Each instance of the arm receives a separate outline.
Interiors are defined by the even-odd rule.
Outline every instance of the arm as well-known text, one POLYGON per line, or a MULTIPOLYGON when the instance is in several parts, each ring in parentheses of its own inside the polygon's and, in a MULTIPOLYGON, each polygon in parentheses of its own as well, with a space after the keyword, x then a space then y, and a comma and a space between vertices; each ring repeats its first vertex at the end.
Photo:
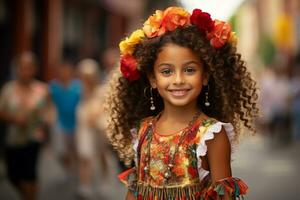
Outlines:
POLYGON ((224 178, 232 176, 231 175, 231 169, 230 162, 231 148, 229 140, 225 131, 223 127, 220 132, 215 134, 214 140, 210 140, 205 143, 207 143, 208 151, 207 155, 208 157, 208 161, 212 178, 213 183, 224 178))
MULTIPOLYGON (((232 173, 231 172, 230 160, 231 150, 230 143, 224 128, 222 128, 220 132, 215 134, 215 138, 212 140, 207 141, 208 151, 208 161, 211 173, 212 180, 213 184, 220 180, 225 179, 223 178, 231 177, 232 173)), ((224 198, 221 199, 228 200, 229 200, 229 196, 228 193, 225 193, 224 198)))
POLYGON ((135 200, 134 194, 130 191, 128 191, 126 197, 126 199, 124 200, 135 200))

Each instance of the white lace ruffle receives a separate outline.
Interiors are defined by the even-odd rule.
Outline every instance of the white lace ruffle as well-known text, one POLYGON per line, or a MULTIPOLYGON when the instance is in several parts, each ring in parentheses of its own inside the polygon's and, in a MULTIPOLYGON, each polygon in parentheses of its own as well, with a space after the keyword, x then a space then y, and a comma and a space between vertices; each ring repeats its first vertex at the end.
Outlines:
POLYGON ((218 122, 210 126, 206 132, 200 140, 200 142, 196 150, 196 154, 198 159, 198 171, 200 180, 201 180, 210 172, 202 168, 201 163, 202 161, 200 157, 203 156, 205 156, 207 153, 207 148, 206 141, 211 140, 214 138, 214 134, 218 133, 221 131, 222 127, 223 126, 226 132, 230 142, 231 146, 231 153, 235 152, 235 147, 233 143, 235 133, 234 132, 234 128, 232 124, 230 123, 228 123, 218 122))
POLYGON ((137 128, 134 128, 130 130, 132 137, 132 142, 131 140, 132 144, 132 147, 134 151, 134 156, 135 154, 134 158, 135 166, 137 166, 137 153, 138 143, 137 128))

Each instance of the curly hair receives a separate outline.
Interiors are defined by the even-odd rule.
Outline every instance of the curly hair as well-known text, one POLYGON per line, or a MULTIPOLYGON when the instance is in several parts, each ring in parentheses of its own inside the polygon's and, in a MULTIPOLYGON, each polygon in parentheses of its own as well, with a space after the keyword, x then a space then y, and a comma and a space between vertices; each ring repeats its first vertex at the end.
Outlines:
POLYGON ((159 37, 149 39, 145 38, 142 43, 137 45, 135 49, 134 55, 138 62, 141 78, 135 81, 130 81, 119 74, 111 83, 111 88, 108 100, 108 109, 110 118, 108 129, 108 136, 113 146, 118 152, 120 157, 126 164, 130 163, 134 155, 131 145, 132 135, 131 133, 132 129, 138 127, 141 120, 146 117, 156 115, 163 110, 164 107, 162 98, 157 94, 157 90, 154 90, 154 100, 156 108, 153 112, 150 109, 150 99, 147 93, 150 83, 147 77, 153 73, 153 66, 158 55, 161 50, 166 44, 171 43, 192 49, 195 54, 198 55, 209 75, 208 87, 204 87, 198 97, 197 105, 205 114, 220 121, 232 123, 238 136, 241 130, 241 125, 255 132, 255 130, 253 122, 258 113, 257 102, 258 95, 257 94, 256 82, 253 80, 236 48, 228 43, 219 49, 213 48, 203 33, 199 32, 195 26, 190 26, 183 28, 178 28, 159 37), (209 107, 204 106, 205 96, 206 89, 209 89, 209 107))

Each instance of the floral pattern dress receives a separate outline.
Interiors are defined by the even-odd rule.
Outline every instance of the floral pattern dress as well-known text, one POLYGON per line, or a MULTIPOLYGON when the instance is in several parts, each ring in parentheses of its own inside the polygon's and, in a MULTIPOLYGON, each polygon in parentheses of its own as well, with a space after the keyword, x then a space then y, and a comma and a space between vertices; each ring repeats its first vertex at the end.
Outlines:
POLYGON ((241 179, 230 177, 220 180, 213 184, 210 177, 209 171, 202 168, 200 156, 205 156, 207 152, 207 147, 205 141, 213 139, 215 134, 221 131, 222 126, 223 126, 232 145, 234 136, 233 127, 230 123, 223 123, 211 118, 195 120, 192 125, 177 133, 168 135, 161 135, 154 130, 153 126, 155 122, 155 117, 148 117, 141 124, 138 133, 134 138, 133 143, 133 147, 136 153, 135 160, 135 167, 124 172, 119 175, 120 180, 134 193, 136 199, 141 200, 201 200, 220 199, 227 191, 232 199, 239 198, 247 192, 247 186, 241 179))

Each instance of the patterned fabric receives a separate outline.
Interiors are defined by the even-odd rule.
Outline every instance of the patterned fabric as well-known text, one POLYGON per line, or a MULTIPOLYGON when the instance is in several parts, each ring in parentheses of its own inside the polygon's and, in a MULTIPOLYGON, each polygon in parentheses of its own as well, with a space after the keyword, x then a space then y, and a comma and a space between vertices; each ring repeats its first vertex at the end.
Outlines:
MULTIPOLYGON (((198 199, 208 200, 211 199, 218 199, 218 196, 224 195, 225 191, 234 199, 246 193, 247 187, 240 179, 230 177, 212 185, 209 171, 204 178, 199 172, 201 168, 197 152, 201 147, 201 143, 212 127, 219 123, 216 119, 211 118, 203 119, 198 118, 190 127, 190 131, 184 136, 183 141, 177 148, 182 132, 168 135, 161 135, 149 127, 155 118, 151 117, 144 120, 139 130, 137 140, 140 144, 134 143, 134 149, 138 151, 136 167, 124 172, 119 175, 120 180, 127 185, 130 190, 133 191, 137 199, 198 199), (174 154, 174 166, 171 171, 172 177, 166 180, 164 175, 168 168, 168 165, 173 154, 174 154), (150 156, 150 161, 147 162, 148 149, 147 146, 151 141, 150 156), (148 164, 149 162, 149 172, 145 173, 144 169, 148 164), (173 153, 178 147, 176 154, 173 153)), ((203 152, 206 154, 206 148, 203 152)))

